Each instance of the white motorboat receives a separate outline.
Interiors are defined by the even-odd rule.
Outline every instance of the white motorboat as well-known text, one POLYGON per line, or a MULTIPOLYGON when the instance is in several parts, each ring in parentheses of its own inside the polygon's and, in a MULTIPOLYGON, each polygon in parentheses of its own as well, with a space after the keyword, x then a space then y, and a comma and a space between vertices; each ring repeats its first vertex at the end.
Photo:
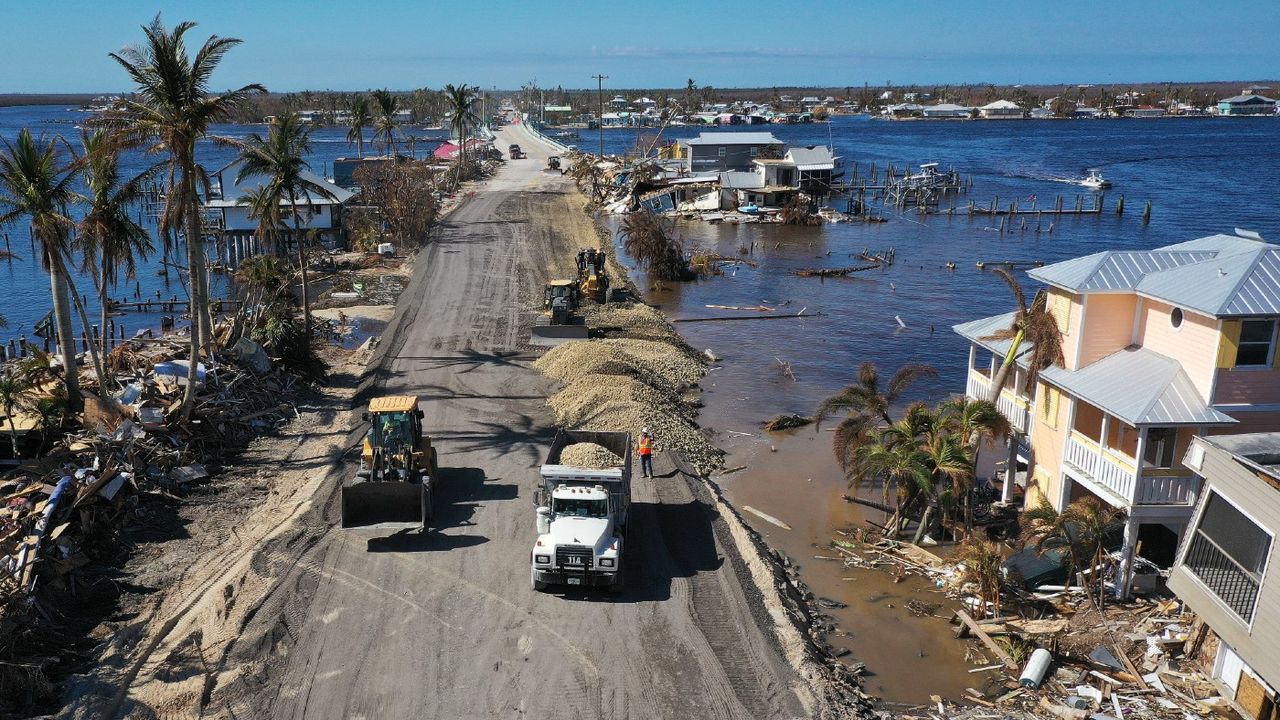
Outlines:
POLYGON ((1089 169, 1087 177, 1079 182, 1081 186, 1092 189, 1106 189, 1111 187, 1111 182, 1102 177, 1100 171, 1093 169, 1089 169))

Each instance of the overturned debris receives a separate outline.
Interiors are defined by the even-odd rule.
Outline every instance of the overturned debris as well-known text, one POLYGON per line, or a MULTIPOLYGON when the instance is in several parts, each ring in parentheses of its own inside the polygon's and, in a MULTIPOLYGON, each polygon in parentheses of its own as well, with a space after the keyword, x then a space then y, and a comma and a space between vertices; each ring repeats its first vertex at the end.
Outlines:
POLYGON ((764 424, 765 431, 778 431, 806 426, 814 422, 813 418, 796 414, 778 414, 764 424))

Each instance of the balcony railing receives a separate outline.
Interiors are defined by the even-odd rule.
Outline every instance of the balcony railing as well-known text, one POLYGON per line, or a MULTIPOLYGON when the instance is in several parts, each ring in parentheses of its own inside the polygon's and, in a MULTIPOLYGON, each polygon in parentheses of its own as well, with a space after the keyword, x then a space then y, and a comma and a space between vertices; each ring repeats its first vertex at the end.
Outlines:
POLYGON ((1200 531, 1196 531, 1191 538, 1183 563, 1204 585, 1247 623, 1251 622, 1259 588, 1258 579, 1228 555, 1215 543, 1200 531))
POLYGON ((1067 440, 1065 455, 1066 463, 1088 480, 1111 492, 1126 505, 1189 505, 1194 501, 1195 481, 1193 476, 1174 476, 1139 474, 1133 466, 1119 462, 1105 454, 1100 447, 1075 431, 1067 440))
MULTIPOLYGON (((1006 389, 1001 392, 996 404, 999 410, 1009 421, 1014 430, 1019 433, 1025 434, 1030 433, 1031 405, 1026 399, 1016 396, 1012 391, 1006 389)), ((978 399, 985 399, 989 396, 991 380, 982 373, 975 369, 970 369, 966 390, 967 397, 978 399)))

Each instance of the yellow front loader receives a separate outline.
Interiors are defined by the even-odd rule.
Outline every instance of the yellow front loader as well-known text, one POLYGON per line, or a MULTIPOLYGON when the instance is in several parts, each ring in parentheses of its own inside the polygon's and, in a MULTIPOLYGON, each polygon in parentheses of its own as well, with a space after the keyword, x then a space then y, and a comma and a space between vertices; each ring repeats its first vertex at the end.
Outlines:
POLYGON ((423 529, 432 516, 434 495, 438 481, 437 455, 430 438, 423 433, 422 422, 424 414, 418 407, 418 396, 387 396, 373 399, 364 418, 370 426, 363 442, 360 467, 354 479, 341 488, 341 525, 345 528, 393 523, 415 525, 423 529))

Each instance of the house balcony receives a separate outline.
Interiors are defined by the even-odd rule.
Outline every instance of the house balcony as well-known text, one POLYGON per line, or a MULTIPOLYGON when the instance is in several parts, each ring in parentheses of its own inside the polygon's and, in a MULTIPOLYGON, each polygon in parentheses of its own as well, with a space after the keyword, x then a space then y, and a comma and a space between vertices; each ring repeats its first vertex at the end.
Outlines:
MULTIPOLYGON (((1005 388, 1001 392, 996 404, 998 409, 1008 420, 1011 426, 1017 433, 1024 435, 1030 433, 1032 413, 1030 400, 1010 389, 1007 382, 1005 388)), ((989 397, 991 382, 990 377, 984 369, 970 368, 965 395, 973 399, 985 399, 989 397)))
POLYGON ((1068 470, 1092 488, 1095 493, 1108 495, 1115 505, 1129 507, 1141 505, 1192 505, 1196 498, 1197 480, 1189 470, 1164 470, 1147 468, 1140 472, 1134 459, 1112 448, 1103 447, 1077 430, 1073 430, 1067 440, 1064 459, 1068 470))

